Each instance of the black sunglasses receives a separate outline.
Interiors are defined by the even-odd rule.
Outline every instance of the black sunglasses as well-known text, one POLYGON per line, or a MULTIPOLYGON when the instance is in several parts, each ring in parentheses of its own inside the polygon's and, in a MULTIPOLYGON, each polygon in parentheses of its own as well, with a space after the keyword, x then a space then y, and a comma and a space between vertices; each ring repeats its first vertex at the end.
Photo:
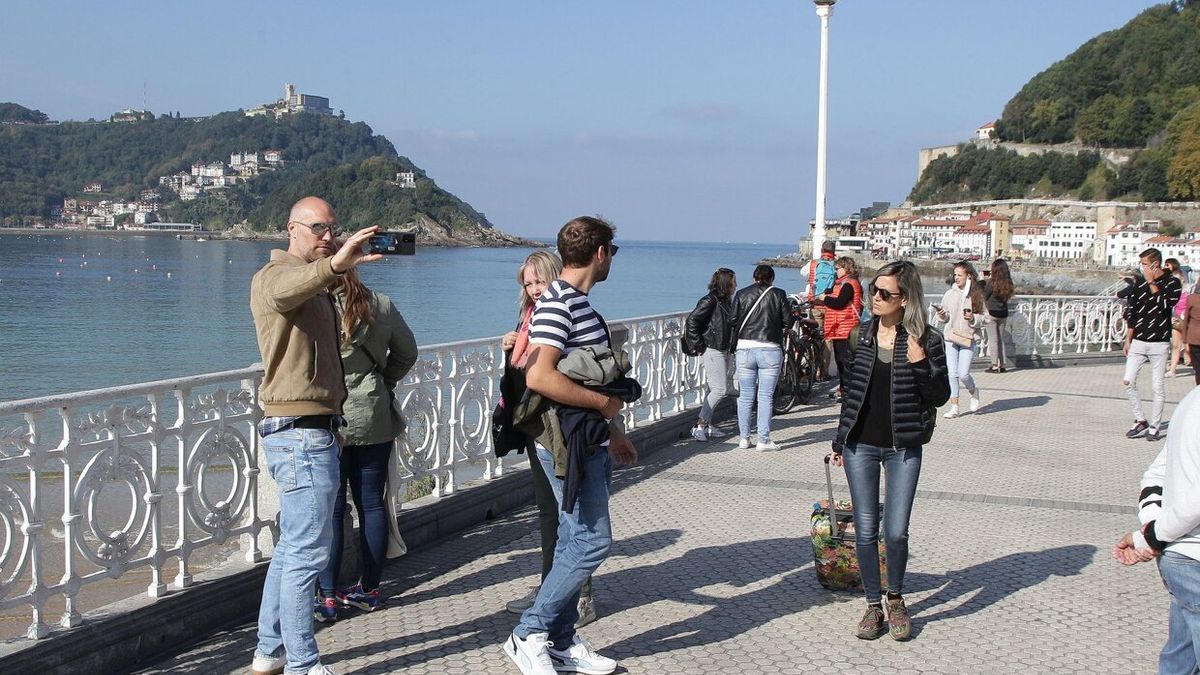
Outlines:
POLYGON ((894 292, 878 287, 873 281, 869 285, 869 294, 872 296, 878 296, 883 302, 889 302, 894 298, 899 298, 903 297, 903 292, 894 292))
POLYGON ((615 256, 619 249, 619 246, 613 243, 609 243, 609 249, 610 257, 615 256))

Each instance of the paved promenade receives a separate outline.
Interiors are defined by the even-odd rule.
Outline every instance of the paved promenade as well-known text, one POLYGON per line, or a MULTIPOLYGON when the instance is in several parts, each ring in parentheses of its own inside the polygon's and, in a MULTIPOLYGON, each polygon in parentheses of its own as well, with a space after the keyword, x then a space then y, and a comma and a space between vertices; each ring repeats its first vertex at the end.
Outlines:
MULTIPOLYGON (((734 443, 680 441, 651 454, 639 467, 618 471, 613 506, 615 551, 594 579, 600 619, 580 632, 630 673, 1096 673, 1151 673, 1166 631, 1167 598, 1153 565, 1124 568, 1110 558, 1111 546, 1133 524, 1139 476, 1162 444, 1123 438, 1131 418, 1120 382, 1122 366, 1110 364, 975 375, 983 388, 984 406, 978 413, 940 422, 925 463, 912 523, 907 599, 914 617, 914 640, 859 642, 851 635, 864 606, 861 596, 829 592, 816 582, 808 534, 811 505, 825 491, 821 458, 827 452, 838 409, 827 399, 775 420, 781 453, 737 450, 734 443)), ((349 613, 317 635, 326 662, 341 675, 353 673, 517 673, 499 647, 518 618, 504 611, 504 602, 522 595, 535 583, 539 562, 532 507, 395 562, 385 572, 386 607, 371 614, 349 613)), ((208 639, 142 672, 215 673, 246 672, 255 642, 252 622, 208 639)), ((1192 386, 1191 374, 1168 381, 1168 415, 1192 386)))

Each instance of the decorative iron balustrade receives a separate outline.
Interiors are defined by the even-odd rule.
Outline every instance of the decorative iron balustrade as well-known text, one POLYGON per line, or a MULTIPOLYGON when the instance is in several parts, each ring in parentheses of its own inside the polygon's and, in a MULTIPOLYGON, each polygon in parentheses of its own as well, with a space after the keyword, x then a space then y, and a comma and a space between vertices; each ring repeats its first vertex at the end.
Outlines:
MULTIPOLYGON (((113 600, 113 593, 94 592, 100 585, 147 582, 145 593, 152 598, 191 585, 194 573, 238 555, 252 563, 265 558, 258 534, 273 527, 273 487, 268 480, 260 494, 260 457, 255 425, 261 418, 257 397, 261 369, 237 370, 0 404, 0 611, 10 616, 19 608, 29 607, 28 638, 46 637, 53 623, 68 629, 81 623, 82 603, 92 606, 113 600)), ((409 424, 406 437, 399 442, 397 456, 405 476, 395 495, 405 495, 410 484, 425 481, 434 499, 453 493, 470 480, 495 478, 525 462, 521 456, 495 457, 490 449, 490 419, 504 362, 498 338, 429 345, 421 348, 416 365, 395 391, 409 424)), ((628 319, 611 325, 614 343, 630 352, 635 377, 643 384, 643 398, 626 410, 627 427, 636 429, 700 403, 704 384, 700 362, 683 356, 678 347, 686 312, 628 319)), ((1121 305, 1113 298, 1020 295, 1011 301, 1010 328, 1020 354, 1110 351, 1124 339, 1121 305)))
MULTIPOLYGON (((259 445, 254 425, 262 418, 256 394, 263 374, 257 367, 44 398, 0 403, 0 536, 5 540, 0 559, 0 615, 29 610, 28 638, 46 637, 54 624, 66 629, 80 624, 83 610, 121 597, 100 584, 124 584, 133 595, 144 576, 150 598, 191 585, 194 574, 238 554, 251 563, 266 557, 257 535, 273 526, 274 487, 269 480, 260 487, 259 445)), ((401 499, 413 482, 427 482, 434 499, 455 492, 468 480, 494 478, 525 463, 522 455, 498 459, 491 451, 490 418, 504 361, 498 338, 431 345, 420 349, 417 363, 396 391, 409 425, 397 456, 405 476, 395 495, 401 499)), ((629 350, 635 375, 644 386, 642 399, 626 411, 627 427, 638 428, 699 402, 703 385, 700 363, 679 353, 679 343, 685 312, 629 319, 612 325, 614 343, 629 350)))

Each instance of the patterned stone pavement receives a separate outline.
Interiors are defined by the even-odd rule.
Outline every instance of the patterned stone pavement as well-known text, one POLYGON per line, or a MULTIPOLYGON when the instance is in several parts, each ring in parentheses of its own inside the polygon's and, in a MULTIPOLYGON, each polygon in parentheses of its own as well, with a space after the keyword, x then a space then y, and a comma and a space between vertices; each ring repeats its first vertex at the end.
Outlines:
MULTIPOLYGON (((601 618, 581 631, 601 652, 618 659, 624 672, 639 673, 927 673, 1152 673, 1166 629, 1167 598, 1153 565, 1124 568, 1110 558, 1111 546, 1133 524, 1138 478, 1161 444, 1123 438, 1131 416, 1120 384, 1122 366, 1109 363, 978 375, 986 404, 977 414, 942 421, 926 453, 920 492, 914 510, 906 595, 914 617, 915 637, 909 643, 857 641, 851 634, 864 606, 861 596, 826 591, 816 582, 807 530, 811 506, 824 490, 822 456, 828 449, 837 410, 827 398, 777 419, 774 436, 784 447, 777 454, 735 449, 735 442, 679 442, 650 454, 640 466, 618 471, 613 506, 615 552, 595 576, 595 591, 601 618)), ((533 587, 539 563, 533 509, 525 509, 390 564, 383 584, 389 603, 374 614, 350 613, 318 633, 324 660, 339 673, 517 673, 499 647, 517 620, 503 605, 533 587)), ((246 672, 254 645, 254 625, 250 623, 209 638, 142 672, 217 673, 246 672)), ((1168 380, 1168 414, 1193 384, 1190 376, 1168 380)))

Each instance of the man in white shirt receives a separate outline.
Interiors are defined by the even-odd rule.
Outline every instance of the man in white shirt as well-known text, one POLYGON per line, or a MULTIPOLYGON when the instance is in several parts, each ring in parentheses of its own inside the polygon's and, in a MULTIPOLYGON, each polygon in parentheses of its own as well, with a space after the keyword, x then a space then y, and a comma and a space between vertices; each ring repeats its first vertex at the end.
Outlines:
POLYGON ((1139 517, 1141 528, 1123 536, 1112 552, 1114 557, 1126 566, 1157 559, 1160 574, 1171 597, 1168 638, 1160 654, 1159 675, 1196 673, 1200 662, 1200 497, 1200 388, 1196 388, 1181 401, 1172 418, 1164 447, 1143 475, 1139 500, 1139 517))

